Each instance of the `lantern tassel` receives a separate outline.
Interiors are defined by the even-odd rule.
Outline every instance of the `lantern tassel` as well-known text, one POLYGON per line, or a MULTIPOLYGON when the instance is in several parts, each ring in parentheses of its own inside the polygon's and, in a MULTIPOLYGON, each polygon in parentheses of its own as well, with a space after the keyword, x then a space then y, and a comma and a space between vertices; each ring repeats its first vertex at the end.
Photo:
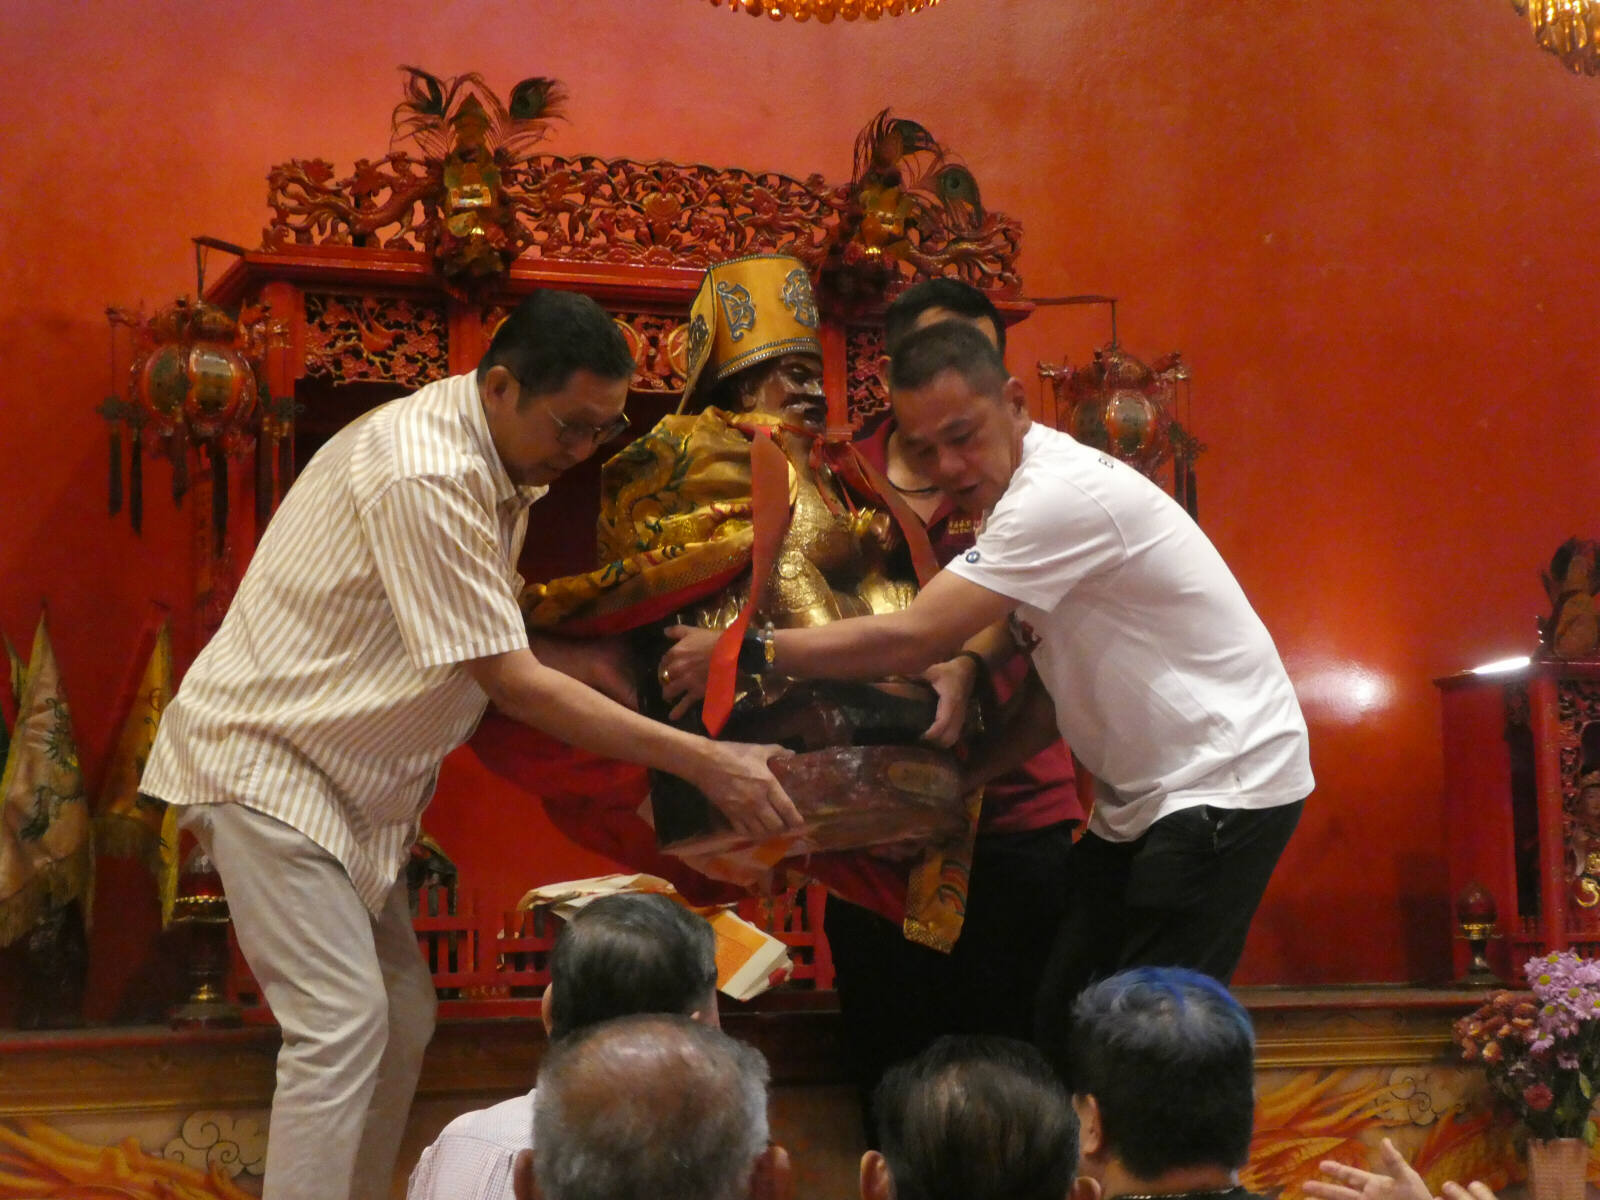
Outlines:
POLYGON ((217 439, 208 442, 212 480, 211 512, 213 537, 213 556, 218 559, 223 558, 229 508, 227 456, 217 439))
POLYGON ((112 421, 109 432, 108 492, 108 514, 114 517, 121 511, 123 495, 121 464, 121 442, 119 425, 112 421))
POLYGON ((167 450, 173 465, 172 496, 175 505, 180 507, 190 487, 190 482, 187 445, 180 436, 174 435, 168 438, 167 450))
POLYGON ((129 481, 128 496, 130 519, 131 526, 136 535, 142 533, 142 440, 137 425, 132 430, 130 441, 129 481))

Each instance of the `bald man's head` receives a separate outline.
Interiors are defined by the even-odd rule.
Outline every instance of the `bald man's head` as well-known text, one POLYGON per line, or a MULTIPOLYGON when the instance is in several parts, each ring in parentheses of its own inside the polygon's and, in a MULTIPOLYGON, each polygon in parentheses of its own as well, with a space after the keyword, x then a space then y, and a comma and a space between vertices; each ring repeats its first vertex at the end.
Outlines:
POLYGON ((654 1014, 621 1018, 575 1032, 552 1047, 541 1068, 535 1095, 534 1170, 542 1200, 741 1200, 748 1192, 752 1166, 767 1146, 767 1064, 758 1052, 718 1031, 681 1016, 654 1014))

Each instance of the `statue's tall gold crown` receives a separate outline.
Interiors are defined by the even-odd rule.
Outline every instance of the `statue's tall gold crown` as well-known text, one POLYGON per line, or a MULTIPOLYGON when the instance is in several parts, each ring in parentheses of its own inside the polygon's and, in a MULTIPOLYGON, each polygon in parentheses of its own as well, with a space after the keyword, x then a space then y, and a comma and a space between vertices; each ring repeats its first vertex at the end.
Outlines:
POLYGON ((808 274, 800 260, 784 255, 753 255, 715 264, 708 269, 691 308, 688 335, 688 364, 683 407, 687 408, 695 390, 770 358, 789 353, 821 354, 819 315, 808 274))

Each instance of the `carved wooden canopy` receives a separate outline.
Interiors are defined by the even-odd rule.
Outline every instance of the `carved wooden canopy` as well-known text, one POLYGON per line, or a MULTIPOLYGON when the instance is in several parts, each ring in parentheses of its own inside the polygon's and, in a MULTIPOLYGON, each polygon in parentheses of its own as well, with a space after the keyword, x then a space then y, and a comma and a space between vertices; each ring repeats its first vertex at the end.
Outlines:
MULTIPOLYGON (((285 345, 266 362, 272 426, 258 451, 253 506, 240 494, 229 565, 239 569, 295 471, 295 464, 336 426, 379 399, 476 366, 499 319, 534 287, 583 290, 611 311, 635 350, 639 366, 629 404, 645 421, 670 408, 685 379, 683 324, 705 266, 748 253, 789 253, 808 265, 817 284, 826 388, 844 397, 858 427, 887 410, 880 315, 893 295, 920 278, 953 277, 986 290, 1009 321, 1020 319, 1033 307, 1020 298, 1018 221, 984 207, 975 175, 918 123, 880 111, 855 138, 853 178, 843 184, 741 168, 534 153, 566 98, 559 82, 538 76, 516 83, 504 104, 475 73, 446 80, 409 66, 388 152, 341 175, 326 159, 298 159, 273 167, 268 176, 270 218, 259 250, 244 251, 206 292, 220 305, 264 304, 286 329, 285 345)), ((222 565, 201 589, 206 617, 219 618, 237 571, 222 565)))
POLYGON ((427 252, 453 289, 465 293, 495 283, 516 259, 702 268, 721 259, 757 252, 791 253, 842 297, 881 297, 915 279, 949 275, 1009 298, 1021 290, 1016 267, 1021 231, 1016 220, 984 208, 976 177, 919 124, 881 111, 856 137, 853 178, 845 183, 708 165, 532 154, 566 97, 559 82, 537 76, 514 85, 510 107, 502 104, 476 73, 445 80, 407 66, 407 98, 396 108, 391 150, 380 159, 362 159, 343 177, 324 159, 296 159, 272 168, 268 178, 272 219, 263 233, 264 250, 319 245, 427 252), (393 148, 395 142, 413 142, 416 150, 393 148))

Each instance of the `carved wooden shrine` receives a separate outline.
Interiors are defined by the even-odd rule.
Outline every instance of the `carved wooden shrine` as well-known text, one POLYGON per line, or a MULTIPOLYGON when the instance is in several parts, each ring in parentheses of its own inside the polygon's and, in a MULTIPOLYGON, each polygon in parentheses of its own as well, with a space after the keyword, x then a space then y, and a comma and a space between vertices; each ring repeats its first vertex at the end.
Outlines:
MULTIPOLYGON (((1452 898, 1476 883, 1492 896, 1498 929, 1488 948, 1489 961, 1501 978, 1520 985, 1522 963, 1537 952, 1573 947, 1590 956, 1600 952, 1600 660, 1543 660, 1497 675, 1466 672, 1436 680, 1442 692, 1445 783, 1445 829, 1452 898)), ((1457 951, 1457 967, 1465 963, 1465 946, 1457 951)))
MULTIPOLYGON (((1026 316, 1016 264, 1022 234, 1017 221, 984 208, 974 176, 915 122, 879 113, 856 138, 854 177, 844 184, 738 168, 526 153, 562 97, 559 84, 542 78, 521 81, 504 107, 475 74, 444 81, 407 67, 408 91, 395 116, 395 138, 414 140, 421 152, 392 151, 341 176, 324 160, 296 160, 273 168, 268 177, 271 218, 259 249, 242 253, 205 293, 209 301, 231 308, 263 304, 285 331, 283 352, 269 356, 266 373, 276 412, 290 414, 280 454, 258 453, 256 495, 280 497, 300 463, 341 425, 378 402, 476 365, 498 320, 531 289, 546 287, 586 291, 614 314, 638 357, 627 409, 637 430, 676 406, 684 377, 687 310, 706 264, 744 254, 782 252, 801 258, 818 284, 827 386, 857 427, 871 423, 888 408, 882 371, 881 314, 891 297, 917 278, 953 276, 987 289, 1010 321, 1026 316)), ((601 453, 561 480, 541 506, 524 552, 530 580, 589 568, 601 453)), ((214 629, 271 507, 253 503, 238 479, 229 554, 204 597, 200 637, 214 629)))
MULTIPOLYGON (((889 299, 916 279, 950 275, 986 289, 1013 322, 1027 315, 1016 267, 1021 231, 1015 220, 983 208, 976 179, 918 124, 880 112, 856 139, 854 177, 844 185, 738 168, 527 153, 563 93, 554 80, 524 80, 504 107, 475 74, 444 81, 407 67, 407 97, 395 111, 395 134, 416 143, 420 154, 394 151, 340 176, 323 160, 298 160, 273 168, 268 177, 271 217, 259 249, 243 251, 206 291, 206 300, 229 309, 265 308, 282 331, 279 348, 266 359, 267 390, 281 425, 258 443, 255 484, 235 471, 227 554, 207 561, 197 632, 202 639, 215 629, 254 545, 299 464, 340 427, 377 403, 476 366, 499 320, 536 287, 582 291, 599 301, 620 325, 639 362, 626 409, 637 431, 677 407, 685 376, 688 309, 707 264, 746 254, 780 252, 800 258, 812 272, 821 310, 826 387, 840 417, 860 428, 887 411, 880 318, 889 299)), ((471 995, 489 981, 519 990, 542 981, 502 952, 514 944, 524 959, 549 937, 526 942, 525 915, 473 910, 471 895, 460 911, 417 917, 445 995, 471 995)), ((531 520, 521 571, 531 581, 592 568, 600 467, 607 449, 561 478, 531 520)), ((826 988, 832 970, 810 948, 816 905, 797 896, 793 905, 748 913, 790 944, 802 975, 826 988)))

